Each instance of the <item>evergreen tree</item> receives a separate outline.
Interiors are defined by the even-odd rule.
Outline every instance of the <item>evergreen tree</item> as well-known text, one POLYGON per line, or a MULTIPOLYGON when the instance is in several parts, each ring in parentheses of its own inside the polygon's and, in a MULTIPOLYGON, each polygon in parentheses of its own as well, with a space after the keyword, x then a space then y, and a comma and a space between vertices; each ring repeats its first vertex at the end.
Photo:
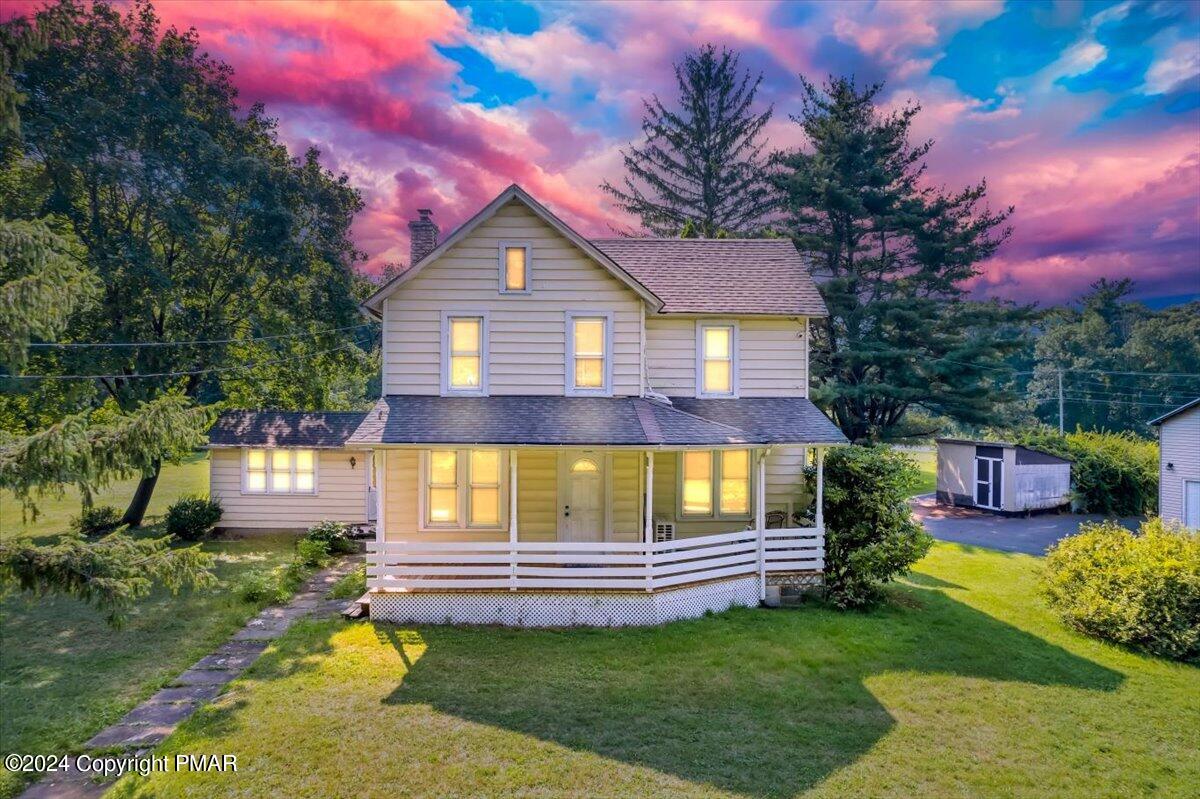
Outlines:
POLYGON ((826 323, 814 327, 813 397, 830 409, 836 422, 851 440, 886 437, 912 407, 968 423, 986 423, 995 404, 1007 398, 998 388, 1008 373, 1004 358, 1020 344, 1014 325, 1026 311, 997 303, 968 302, 960 284, 979 273, 979 263, 994 253, 1011 231, 1005 225, 1012 208, 997 213, 987 210, 985 182, 948 194, 924 184, 925 160, 933 142, 909 144, 909 132, 919 105, 884 115, 875 105, 882 85, 857 86, 852 79, 832 78, 820 89, 802 78, 802 107, 793 120, 801 126, 810 148, 775 154, 774 183, 783 196, 787 228, 798 249, 809 258, 831 315, 826 323))
MULTIPOLYGON (((344 176, 334 176, 321 166, 316 150, 292 159, 261 107, 239 110, 229 67, 203 54, 195 31, 164 30, 149 3, 138 0, 125 15, 108 4, 59 0, 31 16, 38 44, 0 89, 0 107, 16 108, 20 124, 7 126, 0 155, 0 204, 10 216, 61 218, 81 244, 83 261, 103 284, 98 302, 71 316, 63 341, 116 343, 151 342, 151 346, 66 349, 38 361, 39 368, 66 373, 111 375, 94 383, 93 407, 111 400, 125 415, 170 394, 210 403, 229 393, 261 405, 305 408, 327 402, 330 384, 367 386, 373 361, 363 350, 370 337, 342 328, 362 328, 356 305, 363 287, 352 266, 361 258, 350 239, 350 224, 362 201, 344 176)), ((140 525, 159 473, 152 463, 130 502, 123 521, 140 525)), ((21 41, 30 25, 22 19, 4 23, 2 41, 21 41)))
POLYGON ((645 101, 642 128, 646 141, 621 151, 627 174, 619 187, 605 181, 600 187, 615 199, 617 206, 641 220, 642 227, 654 235, 666 236, 715 237, 721 234, 746 235, 760 230, 777 203, 766 180, 760 136, 772 113, 771 107, 760 114, 752 108, 762 77, 740 71, 738 55, 706 45, 674 66, 679 90, 678 107, 671 110, 657 96, 645 101))

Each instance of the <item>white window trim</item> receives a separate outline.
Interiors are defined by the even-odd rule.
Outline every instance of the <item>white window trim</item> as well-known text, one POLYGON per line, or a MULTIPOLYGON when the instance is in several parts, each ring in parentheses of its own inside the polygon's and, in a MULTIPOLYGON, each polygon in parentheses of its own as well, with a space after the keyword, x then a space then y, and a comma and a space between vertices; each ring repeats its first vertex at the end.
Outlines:
POLYGON ((321 450, 313 447, 267 447, 245 447, 241 448, 240 494, 248 496, 256 497, 269 496, 315 496, 319 495, 320 454, 321 450), (289 469, 291 477, 291 485, 295 485, 296 461, 294 452, 298 450, 307 450, 313 452, 313 491, 297 491, 293 489, 286 491, 272 490, 272 479, 273 469, 271 452, 286 450, 292 453, 289 458, 289 469), (265 473, 266 479, 264 491, 251 491, 247 489, 248 463, 248 453, 252 450, 263 450, 266 454, 265 473))
POLYGON ((613 376, 614 313, 610 310, 589 311, 585 310, 570 310, 565 312, 564 320, 566 336, 564 367, 564 390, 566 396, 613 396, 613 376), (592 319, 603 319, 605 324, 604 343, 603 385, 599 388, 575 387, 575 366, 574 323, 576 319, 592 319))
POLYGON ((485 310, 465 310, 443 311, 441 315, 440 380, 440 392, 442 396, 487 396, 489 389, 489 345, 490 333, 489 312, 485 310), (450 384, 451 355, 450 348, 450 320, 457 318, 481 318, 480 367, 480 386, 476 389, 468 389, 452 388, 450 384))
POLYGON ((738 398, 740 390, 740 332, 737 320, 698 319, 696 323, 696 354, 695 397, 700 398, 738 398), (731 393, 713 393, 704 391, 704 330, 711 327, 723 327, 731 329, 730 353, 731 369, 731 393))
POLYGON ((532 243, 524 240, 499 241, 498 248, 498 289, 500 294, 517 295, 527 295, 532 293, 532 274, 533 270, 532 243), (525 289, 521 290, 507 289, 506 284, 506 250, 511 248, 523 248, 525 252, 525 289))
POLYGON ((710 453, 710 497, 712 512, 705 514, 685 513, 683 507, 684 451, 677 452, 676 471, 676 517, 681 520, 745 521, 754 517, 755 469, 754 449, 744 448, 749 454, 748 497, 747 513, 741 514, 721 514, 720 509, 720 487, 722 467, 722 452, 732 449, 744 449, 735 447, 715 450, 703 450, 710 453))
POLYGON ((418 532, 456 531, 500 531, 508 529, 508 484, 509 454, 507 449, 500 447, 459 448, 455 447, 434 447, 419 452, 418 495, 418 532), (495 525, 472 525, 469 520, 470 456, 472 449, 494 450, 499 452, 499 522, 495 525), (448 524, 436 524, 428 521, 429 462, 431 452, 451 450, 456 451, 457 522, 448 524))

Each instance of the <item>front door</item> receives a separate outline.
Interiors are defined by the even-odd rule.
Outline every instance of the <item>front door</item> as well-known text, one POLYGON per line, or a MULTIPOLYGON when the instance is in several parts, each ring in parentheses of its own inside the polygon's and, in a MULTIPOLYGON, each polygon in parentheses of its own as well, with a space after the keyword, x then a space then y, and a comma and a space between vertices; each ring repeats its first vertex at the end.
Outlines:
POLYGON ((574 542, 590 542, 603 540, 605 523, 604 504, 604 461, 602 456, 594 453, 565 453, 565 490, 559 495, 562 502, 560 530, 562 540, 574 542))
POLYGON ((1002 490, 1002 459, 976 456, 976 504, 979 506, 999 510, 1001 506, 1002 490))

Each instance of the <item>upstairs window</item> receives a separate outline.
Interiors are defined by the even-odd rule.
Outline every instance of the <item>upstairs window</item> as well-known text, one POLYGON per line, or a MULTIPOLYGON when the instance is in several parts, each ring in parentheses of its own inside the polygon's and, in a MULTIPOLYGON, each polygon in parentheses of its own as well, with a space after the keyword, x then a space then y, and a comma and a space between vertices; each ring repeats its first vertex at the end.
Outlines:
POLYGON ((461 394, 484 395, 487 389, 487 315, 448 314, 443 316, 443 345, 442 388, 444 394, 461 394))
POLYGON ((681 453, 678 486, 680 516, 687 518, 743 519, 749 518, 751 489, 750 467, 751 461, 749 450, 723 450, 715 451, 695 450, 681 453))
POLYGON ((594 394, 611 395, 611 339, 612 317, 610 313, 568 312, 566 317, 568 361, 566 365, 567 380, 566 393, 570 395, 594 394))
POLYGON ((531 263, 532 247, 528 242, 501 242, 499 254, 499 267, 500 293, 524 294, 530 292, 531 263))
POLYGON ((430 529, 439 528, 459 529, 468 528, 500 529, 504 524, 503 479, 506 457, 500 450, 466 449, 462 450, 434 450, 423 453, 424 466, 422 470, 424 506, 423 526, 430 529))
POLYGON ((701 397, 736 397, 738 380, 737 369, 737 326, 729 323, 710 323, 698 322, 697 327, 697 395, 701 397))
POLYGON ((316 462, 315 451, 310 449, 248 449, 244 453, 242 483, 244 493, 284 494, 316 494, 316 462))

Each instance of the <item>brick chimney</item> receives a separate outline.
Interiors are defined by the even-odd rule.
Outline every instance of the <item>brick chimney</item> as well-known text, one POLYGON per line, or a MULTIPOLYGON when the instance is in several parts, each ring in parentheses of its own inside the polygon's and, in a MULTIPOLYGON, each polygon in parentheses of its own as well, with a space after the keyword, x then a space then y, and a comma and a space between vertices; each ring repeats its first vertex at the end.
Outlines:
POLYGON ((439 227, 431 220, 432 211, 428 209, 418 209, 419 219, 413 220, 408 223, 411 235, 410 250, 410 266, 414 265, 435 249, 438 244, 439 227))

